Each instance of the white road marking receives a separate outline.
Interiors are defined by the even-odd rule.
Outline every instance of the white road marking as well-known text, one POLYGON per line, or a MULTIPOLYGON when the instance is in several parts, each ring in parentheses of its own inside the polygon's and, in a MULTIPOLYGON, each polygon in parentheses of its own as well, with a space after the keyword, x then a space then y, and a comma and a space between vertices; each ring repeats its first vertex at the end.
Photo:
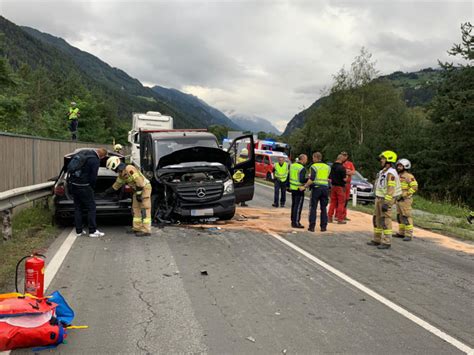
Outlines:
MULTIPOLYGON (((57 273, 65 258, 72 247, 77 237, 76 235, 75 228, 73 228, 62 244, 46 267, 45 273, 44 286, 44 290, 46 291, 57 273)), ((8 355, 12 352, 8 351, 0 352, 0 355, 8 355)))
POLYGON ((74 243, 77 238, 74 227, 71 231, 55 254, 51 260, 47 265, 45 273, 44 287, 45 291, 46 291, 54 278, 67 255, 74 243))
POLYGON ((458 340, 432 325, 405 309, 399 306, 378 293, 370 289, 354 279, 323 261, 274 232, 267 230, 267 233, 281 242, 309 259, 358 289, 363 292, 372 297, 378 301, 431 333, 452 345, 467 354, 474 355, 474 349, 458 340))

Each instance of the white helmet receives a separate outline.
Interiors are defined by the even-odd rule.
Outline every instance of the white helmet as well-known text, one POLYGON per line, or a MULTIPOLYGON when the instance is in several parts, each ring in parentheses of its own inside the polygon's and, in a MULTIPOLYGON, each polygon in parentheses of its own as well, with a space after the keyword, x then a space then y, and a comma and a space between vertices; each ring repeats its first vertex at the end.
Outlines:
POLYGON ((76 106, 77 105, 76 102, 73 101, 69 104, 72 106, 76 106))
POLYGON ((409 170, 411 167, 411 163, 408 159, 402 158, 403 159, 399 159, 396 164, 398 165, 399 164, 403 166, 405 168, 403 169, 409 170))
POLYGON ((115 146, 114 144, 114 151, 117 152, 121 151, 123 148, 124 147, 120 144, 116 144, 115 146))
POLYGON ((106 163, 106 168, 111 170, 115 171, 117 168, 121 163, 121 162, 120 158, 116 156, 113 156, 109 158, 106 163))

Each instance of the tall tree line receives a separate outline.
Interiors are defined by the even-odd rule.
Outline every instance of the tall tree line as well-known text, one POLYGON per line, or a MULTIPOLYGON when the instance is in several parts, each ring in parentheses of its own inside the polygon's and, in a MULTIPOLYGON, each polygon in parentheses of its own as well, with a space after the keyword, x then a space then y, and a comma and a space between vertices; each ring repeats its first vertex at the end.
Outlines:
POLYGON ((401 90, 396 89, 387 79, 377 79, 377 70, 369 52, 363 48, 348 70, 342 68, 334 77, 334 83, 323 102, 309 114, 302 129, 296 129, 288 139, 295 153, 321 151, 328 160, 333 160, 340 151, 345 150, 349 151, 359 170, 368 177, 373 178, 380 165, 376 161, 379 153, 385 150, 394 150, 401 157, 409 158, 412 162, 414 172, 420 182, 421 191, 426 195, 436 199, 466 204, 474 206, 474 139, 472 135, 474 131, 474 50, 473 27, 469 22, 461 25, 462 41, 447 52, 460 63, 440 63, 444 79, 436 86, 436 94, 431 104, 427 107, 408 107, 402 96, 401 90))

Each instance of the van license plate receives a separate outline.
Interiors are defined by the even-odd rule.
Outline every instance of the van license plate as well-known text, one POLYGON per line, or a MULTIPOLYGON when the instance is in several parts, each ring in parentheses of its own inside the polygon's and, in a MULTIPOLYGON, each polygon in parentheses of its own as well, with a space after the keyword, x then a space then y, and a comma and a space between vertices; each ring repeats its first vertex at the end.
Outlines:
POLYGON ((213 216, 214 214, 214 213, 213 209, 194 209, 192 210, 191 211, 191 216, 213 216))

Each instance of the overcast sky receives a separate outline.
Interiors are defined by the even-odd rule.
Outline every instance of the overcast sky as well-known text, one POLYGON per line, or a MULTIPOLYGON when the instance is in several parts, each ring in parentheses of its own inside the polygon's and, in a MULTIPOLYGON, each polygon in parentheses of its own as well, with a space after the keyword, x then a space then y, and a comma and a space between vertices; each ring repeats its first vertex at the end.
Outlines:
POLYGON ((320 96, 321 89, 331 85, 332 75, 344 65, 348 67, 363 45, 370 51, 377 62, 377 69, 385 74, 398 70, 407 71, 437 66, 437 59, 445 59, 447 49, 460 39, 460 23, 474 19, 473 1, 403 1, 391 0, 369 1, 218 1, 140 1, 94 0, 84 1, 0 0, 0 14, 20 25, 26 25, 63 38, 73 45, 97 56, 111 65, 122 69, 146 85, 157 85, 176 88, 196 95, 224 112, 256 115, 268 118, 280 129, 284 129, 286 122, 320 96))

